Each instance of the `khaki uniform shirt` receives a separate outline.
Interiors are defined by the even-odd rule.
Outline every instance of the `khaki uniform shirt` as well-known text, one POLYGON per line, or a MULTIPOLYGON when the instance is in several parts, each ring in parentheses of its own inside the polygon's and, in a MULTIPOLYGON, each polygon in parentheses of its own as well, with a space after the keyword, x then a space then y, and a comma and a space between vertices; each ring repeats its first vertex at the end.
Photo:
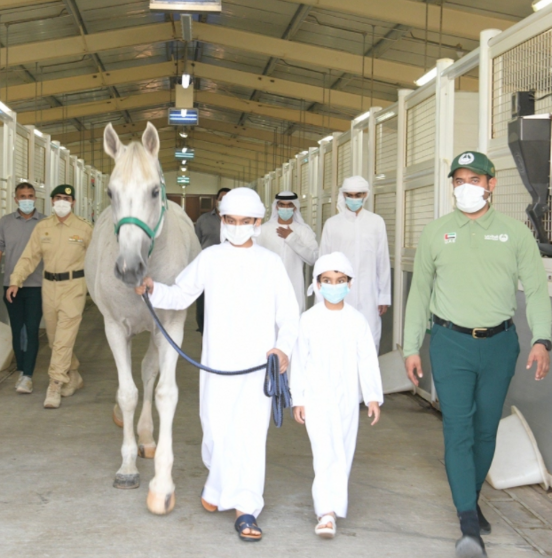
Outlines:
POLYGON ((10 285, 21 287, 26 278, 34 271, 42 258, 45 271, 52 273, 60 273, 83 270, 86 250, 91 240, 93 228, 86 220, 71 213, 63 223, 54 215, 42 220, 36 225, 26 246, 10 278, 10 285))

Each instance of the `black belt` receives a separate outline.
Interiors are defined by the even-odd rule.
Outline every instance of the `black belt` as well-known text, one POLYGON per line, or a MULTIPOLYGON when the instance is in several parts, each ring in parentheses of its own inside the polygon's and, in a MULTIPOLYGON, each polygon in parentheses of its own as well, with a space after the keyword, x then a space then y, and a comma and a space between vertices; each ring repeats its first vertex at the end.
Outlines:
POLYGON ((78 271, 59 273, 52 273, 45 271, 44 274, 45 279, 52 281, 65 281, 70 279, 74 279, 81 278, 85 276, 84 270, 76 270, 78 271))
POLYGON ((513 318, 503 322, 497 326, 488 328, 467 328, 455 325, 451 322, 442 319, 437 316, 433 316, 433 322, 436 324, 455 331, 465 334, 470 335, 474 338, 478 339, 483 338, 489 338, 506 330, 513 325, 513 318))

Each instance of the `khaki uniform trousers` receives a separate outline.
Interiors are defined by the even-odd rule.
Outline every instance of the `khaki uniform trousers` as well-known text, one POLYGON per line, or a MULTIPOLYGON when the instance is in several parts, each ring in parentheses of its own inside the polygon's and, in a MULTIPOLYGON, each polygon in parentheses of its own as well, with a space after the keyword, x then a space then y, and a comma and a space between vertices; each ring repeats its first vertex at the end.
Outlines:
POLYGON ((72 351, 75 343, 81 321, 86 299, 87 286, 84 277, 65 281, 51 281, 44 279, 42 289, 43 313, 49 345, 52 350, 51 360, 48 372, 51 380, 67 383, 69 379, 68 370, 77 370, 80 363, 72 351))

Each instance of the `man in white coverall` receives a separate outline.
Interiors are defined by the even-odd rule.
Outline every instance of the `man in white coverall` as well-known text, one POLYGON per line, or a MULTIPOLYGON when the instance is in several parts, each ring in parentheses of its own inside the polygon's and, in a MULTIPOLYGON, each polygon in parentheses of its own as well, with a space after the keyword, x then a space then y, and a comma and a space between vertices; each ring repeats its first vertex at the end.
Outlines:
POLYGON ((337 203, 339 213, 326 221, 323 231, 320 247, 320 256, 339 251, 344 253, 351 262, 355 275, 355 280, 345 301, 362 313, 370 325, 375 344, 378 351, 381 337, 381 317, 387 310, 391 302, 391 279, 388 243, 384 220, 378 215, 364 209, 363 206, 369 192, 369 184, 362 176, 356 176, 345 179, 339 191, 337 203))
MULTIPOLYGON (((205 326, 203 338, 202 363, 216 370, 233 371, 246 369, 266 363, 268 354, 278 354, 281 373, 288 368, 290 356, 298 334, 299 312, 293 288, 281 260, 277 255, 253 242, 252 238, 259 235, 265 208, 256 192, 248 188, 236 188, 227 194, 220 203, 221 225, 221 244, 207 248, 179 274, 174 285, 170 286, 154 282, 148 277, 136 291, 140 295, 148 288, 154 308, 185 309, 205 290, 205 326)), ((236 510, 235 527, 241 539, 247 541, 259 541, 263 535, 255 520, 264 506, 263 494, 265 474, 266 441, 271 412, 271 399, 264 395, 265 369, 249 374, 226 377, 200 371, 200 415, 203 431, 202 458, 209 471, 201 499, 203 507, 209 512, 236 510)))
POLYGON ((278 193, 273 201, 271 219, 261 226, 262 233, 256 241, 262 246, 278 254, 282 260, 293 285, 301 313, 305 308, 304 264, 313 266, 318 256, 318 246, 315 234, 312 230, 304 221, 300 212, 300 205, 297 194, 288 191, 278 193))

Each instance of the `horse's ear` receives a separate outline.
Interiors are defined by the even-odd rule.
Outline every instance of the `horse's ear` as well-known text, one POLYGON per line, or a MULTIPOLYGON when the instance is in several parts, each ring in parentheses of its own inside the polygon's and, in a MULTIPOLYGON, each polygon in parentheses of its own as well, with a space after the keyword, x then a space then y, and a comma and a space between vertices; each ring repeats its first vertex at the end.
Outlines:
POLYGON ((160 147, 160 143, 159 136, 157 130, 154 125, 149 121, 145 130, 142 136, 142 144, 152 157, 157 158, 159 151, 160 147))
POLYGON ((114 159, 120 154, 124 147, 119 138, 111 123, 108 123, 104 130, 104 150, 108 155, 114 159))

